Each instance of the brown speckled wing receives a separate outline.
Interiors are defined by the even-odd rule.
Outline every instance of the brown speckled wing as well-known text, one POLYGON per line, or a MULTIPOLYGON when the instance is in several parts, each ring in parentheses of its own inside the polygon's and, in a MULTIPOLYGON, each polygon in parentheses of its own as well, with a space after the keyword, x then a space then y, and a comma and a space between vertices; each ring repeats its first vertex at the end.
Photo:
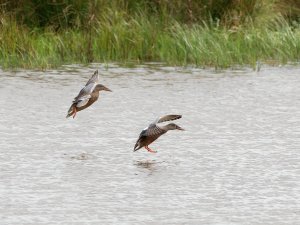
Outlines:
POLYGON ((146 130, 144 135, 147 136, 159 136, 165 133, 166 131, 163 129, 159 127, 154 124, 151 124, 146 130))

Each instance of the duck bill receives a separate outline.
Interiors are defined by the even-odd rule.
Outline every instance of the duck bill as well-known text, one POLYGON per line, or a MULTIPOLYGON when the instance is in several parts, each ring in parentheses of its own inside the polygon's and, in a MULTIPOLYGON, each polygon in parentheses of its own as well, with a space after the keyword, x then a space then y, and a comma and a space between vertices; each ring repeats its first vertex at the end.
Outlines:
POLYGON ((178 129, 179 130, 184 131, 186 130, 180 127, 176 129, 178 129))
POLYGON ((112 90, 106 87, 104 87, 104 90, 107 91, 112 92, 112 90))

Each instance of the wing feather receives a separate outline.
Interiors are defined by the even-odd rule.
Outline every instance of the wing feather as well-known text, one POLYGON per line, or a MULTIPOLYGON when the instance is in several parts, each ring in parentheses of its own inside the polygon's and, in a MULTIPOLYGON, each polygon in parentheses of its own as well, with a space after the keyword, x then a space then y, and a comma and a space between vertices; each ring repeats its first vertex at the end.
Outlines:
POLYGON ((176 120, 181 118, 183 116, 181 115, 165 115, 167 116, 163 116, 156 119, 152 124, 160 123, 168 121, 176 120))
POLYGON ((87 104, 89 100, 91 97, 91 95, 86 95, 82 97, 83 98, 78 99, 78 101, 76 105, 78 108, 82 107, 87 104))
POLYGON ((73 103, 76 103, 83 100, 84 99, 90 98, 91 96, 91 94, 96 86, 96 84, 94 83, 92 83, 88 85, 81 89, 81 91, 79 93, 74 99, 73 103))
POLYGON ((92 83, 99 83, 99 79, 98 70, 96 70, 92 76, 88 81, 86 84, 86 86, 87 86, 92 83))
POLYGON ((149 126, 145 132, 145 134, 143 135, 148 136, 159 136, 166 132, 166 131, 162 129, 158 126, 154 124, 153 124, 149 126))

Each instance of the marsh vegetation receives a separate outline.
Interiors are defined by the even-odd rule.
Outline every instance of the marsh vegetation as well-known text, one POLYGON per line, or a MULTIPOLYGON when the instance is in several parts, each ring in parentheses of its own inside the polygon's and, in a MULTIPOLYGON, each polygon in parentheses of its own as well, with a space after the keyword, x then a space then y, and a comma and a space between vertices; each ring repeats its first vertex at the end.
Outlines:
POLYGON ((0 65, 5 68, 10 67, 37 68, 49 68, 71 63, 111 62, 136 63, 151 61, 164 62, 171 65, 184 65, 191 64, 199 66, 228 67, 234 65, 255 65, 257 60, 269 63, 282 63, 299 61, 300 55, 300 2, 296 0, 284 0, 280 1, 266 0, 229 0, 225 1, 217 0, 208 1, 202 0, 116 0, 112 1, 102 0, 58 0, 45 1, 29 0, 9 0, 1 3, 0 20, 0 65))

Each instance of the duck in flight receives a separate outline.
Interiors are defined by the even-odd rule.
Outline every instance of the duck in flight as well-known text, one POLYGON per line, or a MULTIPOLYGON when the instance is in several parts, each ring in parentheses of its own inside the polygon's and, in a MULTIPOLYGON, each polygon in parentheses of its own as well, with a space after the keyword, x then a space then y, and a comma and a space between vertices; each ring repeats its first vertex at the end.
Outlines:
POLYGON ((85 86, 86 87, 83 87, 79 93, 74 99, 72 104, 68 111, 67 118, 71 116, 73 116, 74 119, 75 117, 77 112, 82 110, 88 107, 98 100, 99 96, 99 91, 111 91, 110 89, 101 84, 99 84, 99 79, 98 70, 96 70, 93 75, 88 81, 85 86))
POLYGON ((134 151, 137 151, 143 147, 148 150, 147 151, 152 153, 156 153, 157 152, 153 150, 148 147, 148 146, 162 135, 166 133, 170 130, 184 130, 184 129, 177 125, 173 123, 168 124, 164 126, 159 126, 156 124, 168 121, 180 119, 183 116, 179 115, 167 115, 159 118, 152 123, 140 133, 140 135, 134 147, 134 151))

